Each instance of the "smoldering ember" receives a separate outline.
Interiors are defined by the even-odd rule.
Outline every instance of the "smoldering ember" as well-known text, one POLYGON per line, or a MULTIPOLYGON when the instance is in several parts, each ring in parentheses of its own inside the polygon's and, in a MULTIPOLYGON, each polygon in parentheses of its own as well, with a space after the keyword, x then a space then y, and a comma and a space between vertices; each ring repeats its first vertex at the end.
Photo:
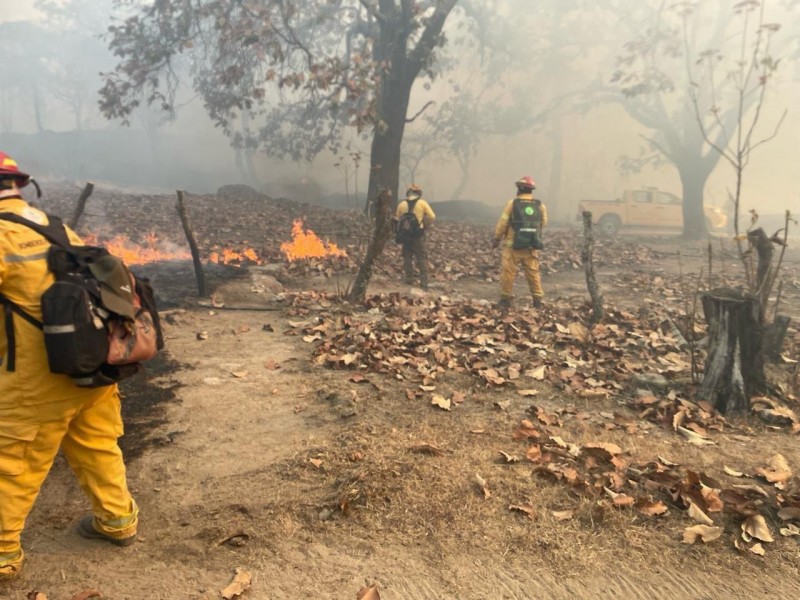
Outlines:
POLYGON ((12 599, 574 599, 800 597, 800 199, 795 147, 800 131, 800 3, 780 0, 722 0, 718 2, 477 0, 13 0, 0 11, 0 304, 0 597, 12 599))

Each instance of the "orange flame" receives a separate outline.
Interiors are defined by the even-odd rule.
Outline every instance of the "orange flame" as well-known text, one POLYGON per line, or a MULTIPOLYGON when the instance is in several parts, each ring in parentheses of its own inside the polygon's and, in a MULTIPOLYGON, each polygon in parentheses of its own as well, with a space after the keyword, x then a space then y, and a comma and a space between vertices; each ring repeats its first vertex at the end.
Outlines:
POLYGON ((314 232, 309 229, 304 229, 304 223, 302 219, 297 219, 293 221, 292 234, 292 241, 281 243, 281 249, 289 261, 295 261, 303 259, 329 257, 344 257, 348 254, 332 242, 323 242, 314 232))
POLYGON ((138 245, 125 236, 118 235, 106 240, 101 240, 92 234, 83 237, 85 243, 89 245, 96 245, 105 247, 111 254, 120 258, 128 265, 138 265, 160 261, 177 260, 185 260, 191 258, 189 251, 181 249, 169 249, 167 244, 161 243, 155 233, 151 232, 144 237, 145 245, 138 245))
POLYGON ((218 264, 236 266, 241 266, 242 263, 251 262, 259 265, 263 262, 259 257, 255 250, 251 248, 245 248, 241 251, 237 251, 230 248, 223 248, 219 251, 210 252, 209 261, 218 264))

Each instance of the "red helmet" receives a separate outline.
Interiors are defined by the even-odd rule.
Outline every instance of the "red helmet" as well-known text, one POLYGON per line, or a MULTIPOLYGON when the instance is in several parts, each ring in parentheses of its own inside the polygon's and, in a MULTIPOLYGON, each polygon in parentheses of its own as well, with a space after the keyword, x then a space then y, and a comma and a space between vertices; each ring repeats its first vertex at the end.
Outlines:
POLYGON ((524 176, 516 182, 516 186, 519 188, 532 190, 536 188, 536 184, 532 177, 528 176, 524 176))
POLYGON ((0 150, 0 179, 7 178, 14 178, 18 187, 23 187, 29 184, 31 178, 29 174, 22 172, 15 161, 9 156, 0 150))

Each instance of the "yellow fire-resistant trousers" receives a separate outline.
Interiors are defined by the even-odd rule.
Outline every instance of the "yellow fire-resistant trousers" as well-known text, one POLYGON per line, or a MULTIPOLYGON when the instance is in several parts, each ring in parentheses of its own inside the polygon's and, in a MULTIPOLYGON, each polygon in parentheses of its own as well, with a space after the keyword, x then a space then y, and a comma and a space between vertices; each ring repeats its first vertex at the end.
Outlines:
POLYGON ((125 467, 117 439, 123 433, 119 394, 116 386, 109 386, 64 400, 31 406, 10 404, 0 401, 0 579, 13 576, 22 564, 21 532, 39 491, 60 447, 78 479, 80 486, 91 500, 96 528, 104 534, 119 539, 130 537, 137 532, 138 510, 127 488, 125 467))
POLYGON ((504 247, 502 251, 501 264, 501 297, 510 299, 513 295, 513 287, 518 268, 522 266, 531 293, 534 298, 542 298, 544 294, 541 283, 539 264, 538 251, 533 249, 514 250, 510 247, 504 247))

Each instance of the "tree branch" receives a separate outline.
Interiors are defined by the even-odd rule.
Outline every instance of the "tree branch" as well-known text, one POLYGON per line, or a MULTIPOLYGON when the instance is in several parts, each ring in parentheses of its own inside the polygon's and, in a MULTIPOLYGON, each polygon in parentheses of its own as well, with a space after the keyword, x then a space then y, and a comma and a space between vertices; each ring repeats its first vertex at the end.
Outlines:
POLYGON ((431 100, 426 103, 414 116, 410 118, 406 118, 406 123, 412 123, 428 109, 431 106, 436 104, 436 102, 431 100))

